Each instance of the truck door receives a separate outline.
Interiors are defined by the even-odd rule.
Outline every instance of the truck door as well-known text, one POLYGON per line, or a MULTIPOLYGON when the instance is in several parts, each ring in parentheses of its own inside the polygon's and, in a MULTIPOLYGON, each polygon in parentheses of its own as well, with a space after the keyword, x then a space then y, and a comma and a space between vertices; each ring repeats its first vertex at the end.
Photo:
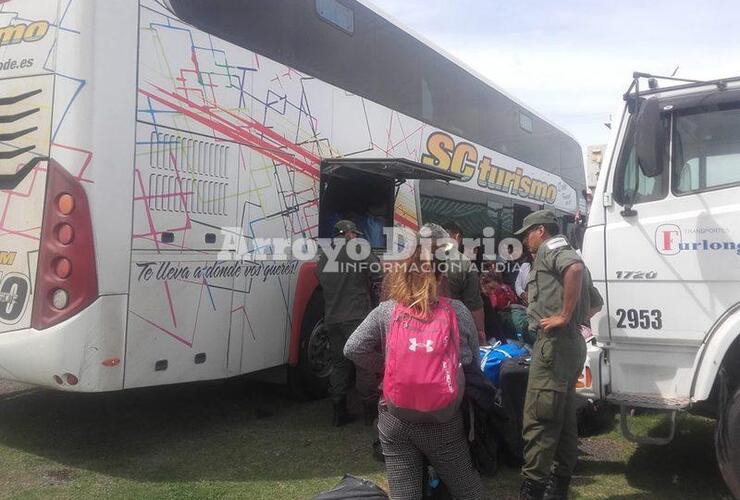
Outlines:
POLYGON ((683 406, 688 404, 695 357, 708 329, 740 296, 737 286, 740 270, 737 265, 740 231, 738 220, 740 185, 740 110, 735 103, 714 101, 708 107, 705 96, 659 101, 661 135, 665 137, 664 161, 658 174, 650 177, 638 166, 635 136, 648 133, 637 125, 635 115, 631 117, 607 189, 615 202, 606 208, 606 273, 611 337, 610 356, 613 399, 636 394, 683 406))

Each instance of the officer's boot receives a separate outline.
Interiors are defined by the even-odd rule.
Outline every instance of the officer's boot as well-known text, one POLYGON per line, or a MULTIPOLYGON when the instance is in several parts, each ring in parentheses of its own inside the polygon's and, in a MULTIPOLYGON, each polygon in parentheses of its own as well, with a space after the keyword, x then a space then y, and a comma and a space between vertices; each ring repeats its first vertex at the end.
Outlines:
POLYGON ((334 411, 333 418, 333 425, 336 427, 340 427, 350 423, 355 420, 355 416, 349 413, 347 407, 346 398, 342 398, 333 402, 333 407, 334 411))
POLYGON ((521 485, 520 491, 519 500, 542 500, 545 489, 545 484, 528 479, 524 479, 521 485))
POLYGON ((571 479, 570 477, 562 476, 551 474, 548 479, 543 498, 543 500, 567 500, 569 487, 571 479))

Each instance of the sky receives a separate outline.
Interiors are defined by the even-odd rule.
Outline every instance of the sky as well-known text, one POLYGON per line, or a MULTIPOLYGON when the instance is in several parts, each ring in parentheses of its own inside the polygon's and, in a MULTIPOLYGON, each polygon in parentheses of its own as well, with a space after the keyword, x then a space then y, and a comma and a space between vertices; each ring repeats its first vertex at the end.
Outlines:
POLYGON ((607 143, 610 132, 604 124, 620 109, 622 95, 630 84, 633 70, 668 76, 678 67, 677 77, 704 79, 740 76, 740 2, 725 0, 639 0, 370 0, 404 25, 453 55, 485 76, 508 93, 574 135, 585 151, 586 146, 607 143))

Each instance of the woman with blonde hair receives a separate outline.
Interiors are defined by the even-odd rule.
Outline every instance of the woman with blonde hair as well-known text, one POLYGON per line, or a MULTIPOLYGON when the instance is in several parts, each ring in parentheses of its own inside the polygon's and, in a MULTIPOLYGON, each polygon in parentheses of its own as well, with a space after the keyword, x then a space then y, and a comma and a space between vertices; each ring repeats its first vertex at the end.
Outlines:
POLYGON ((384 375, 383 394, 379 404, 378 427, 392 500, 422 498, 425 457, 439 475, 454 498, 461 500, 482 498, 482 488, 479 475, 473 466, 466 438, 459 404, 464 388, 462 365, 478 362, 478 335, 472 315, 460 301, 441 298, 439 294, 442 263, 425 255, 421 245, 407 260, 394 263, 387 272, 384 285, 385 300, 369 314, 347 341, 343 354, 360 368, 384 375))

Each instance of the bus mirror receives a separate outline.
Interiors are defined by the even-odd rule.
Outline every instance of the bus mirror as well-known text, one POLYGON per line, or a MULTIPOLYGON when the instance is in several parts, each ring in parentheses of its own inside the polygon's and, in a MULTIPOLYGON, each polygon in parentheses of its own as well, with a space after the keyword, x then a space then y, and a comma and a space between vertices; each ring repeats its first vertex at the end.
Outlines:
POLYGON ((637 117, 635 140, 635 145, 638 164, 644 175, 648 177, 655 177, 661 173, 663 168, 666 137, 666 131, 661 116, 659 101, 655 97, 644 101, 640 107, 637 117))

